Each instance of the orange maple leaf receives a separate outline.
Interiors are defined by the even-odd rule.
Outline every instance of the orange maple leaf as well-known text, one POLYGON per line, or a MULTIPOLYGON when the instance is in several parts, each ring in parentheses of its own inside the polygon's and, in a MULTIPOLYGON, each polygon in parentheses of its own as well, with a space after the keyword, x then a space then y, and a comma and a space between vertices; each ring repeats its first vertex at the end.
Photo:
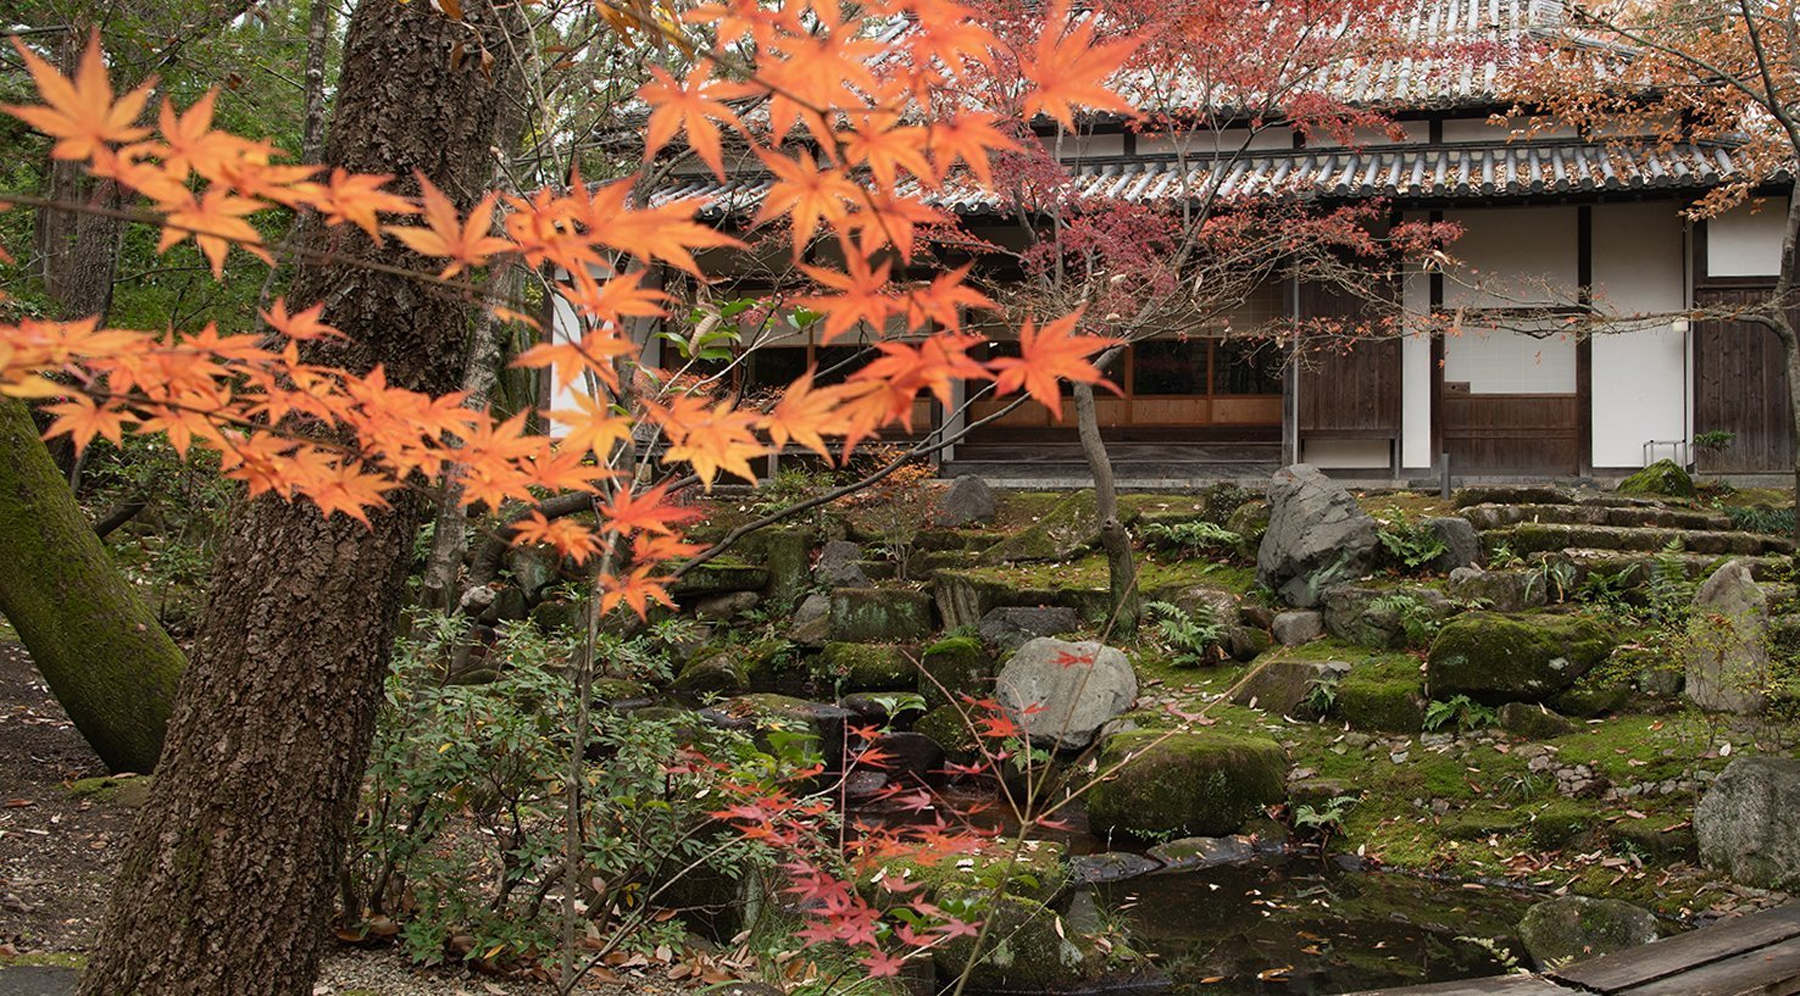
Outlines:
POLYGON ((902 305, 908 331, 919 329, 929 323, 935 323, 944 331, 955 332, 961 329, 962 314, 965 310, 994 309, 997 305, 983 293, 967 285, 964 281, 973 266, 972 261, 956 269, 937 274, 928 286, 911 288, 903 294, 902 305))
POLYGON ((323 302, 302 311, 290 314, 284 298, 277 297, 268 310, 258 312, 268 325, 289 338, 296 340, 306 340, 320 338, 342 338, 343 332, 322 322, 323 302))
POLYGON ((676 604, 664 587, 667 577, 652 577, 650 573, 658 565, 646 564, 636 568, 626 577, 604 574, 597 579, 602 589, 601 613, 608 613, 622 603, 631 607, 640 618, 647 615, 648 603, 652 600, 672 609, 676 604))
POLYGON ((1023 387, 1031 397, 1045 405, 1057 419, 1062 411, 1061 380, 1110 386, 1086 358, 1123 340, 1076 334, 1076 325, 1082 312, 1078 310, 1039 329, 1029 318, 1020 332, 1020 357, 1000 357, 989 362, 988 367, 996 373, 996 392, 1003 395, 1023 387))
POLYGON ((666 463, 687 461, 708 491, 721 469, 752 483, 758 480, 747 459, 769 452, 749 431, 756 417, 751 413, 737 410, 729 400, 710 406, 707 398, 685 395, 674 398, 667 409, 653 403, 648 406, 648 415, 663 427, 672 442, 661 458, 666 463))
POLYGON ((512 528, 511 542, 520 546, 538 543, 552 546, 560 555, 571 558, 578 566, 599 550, 598 538, 584 525, 571 518, 547 519, 541 512, 533 510, 525 519, 514 524, 512 528))
POLYGON ((890 113, 866 113, 855 116, 851 129, 836 133, 847 166, 866 165, 882 189, 892 189, 897 182, 902 168, 929 186, 935 186, 936 176, 923 151, 927 137, 926 129, 917 126, 905 125, 896 126, 897 115, 890 113))
POLYGON ((599 461, 610 459, 614 445, 630 439, 633 422, 628 415, 611 411, 609 404, 578 391, 573 397, 577 408, 553 410, 549 414, 553 421, 570 427, 569 431, 560 437, 561 446, 568 450, 593 453, 599 461))
POLYGON ((44 410, 58 416, 44 433, 46 439, 66 433, 70 438, 76 453, 80 454, 97 434, 117 445, 121 444, 123 427, 127 417, 125 412, 109 407, 98 406, 87 394, 75 394, 60 403, 42 406, 44 410))
POLYGON ((794 157, 759 151, 758 156, 775 176, 752 223, 753 227, 785 215, 790 216, 793 229, 793 257, 799 259, 821 222, 834 224, 843 220, 849 213, 849 205, 860 196, 860 190, 837 169, 818 167, 810 152, 801 151, 794 157))
POLYGON ((897 301, 889 291, 889 261, 872 268, 860 253, 847 252, 847 273, 803 265, 801 269, 814 280, 824 286, 842 292, 835 295, 815 295, 798 298, 794 304, 826 314, 822 342, 826 344, 864 321, 879 334, 889 314, 896 312, 897 301))
POLYGON ((492 255, 516 248, 509 240, 491 235, 496 194, 490 192, 472 209, 466 222, 462 221, 453 203, 422 174, 418 173, 423 209, 422 213, 428 227, 386 226, 384 230, 421 255, 448 258, 452 261, 437 275, 441 280, 455 276, 466 268, 484 265, 492 255))
POLYGON ((1068 0, 1057 0, 1049 13, 1032 59, 1022 62, 1021 71, 1035 87, 1026 94, 1022 111, 1027 119, 1042 112, 1069 130, 1075 130, 1074 109, 1078 105, 1093 109, 1131 112, 1131 105, 1105 84, 1137 50, 1140 41, 1130 38, 1103 43, 1095 42, 1095 19, 1091 16, 1071 17, 1068 0))
POLYGON ((813 389, 814 368, 809 366, 805 373, 782 391, 780 398, 770 412, 758 420, 758 426, 767 431, 776 448, 784 447, 791 440, 827 458, 832 457, 822 436, 843 434, 848 425, 837 410, 846 390, 836 385, 813 389))
POLYGON ((942 180, 960 159, 983 187, 992 186, 990 152, 1018 148, 1017 143, 996 128, 999 119, 993 115, 974 111, 965 111, 947 119, 932 122, 928 129, 928 149, 936 177, 942 180))
POLYGON ((639 89, 638 96, 653 108, 647 124, 644 159, 647 163, 676 135, 685 130, 688 145, 721 181, 725 178, 718 122, 734 128, 742 128, 738 116, 724 101, 760 93, 760 88, 747 84, 710 80, 711 66, 702 60, 688 75, 684 83, 679 83, 661 67, 651 67, 652 81, 639 89))
POLYGON ((129 143, 147 135, 149 130, 136 124, 156 82, 153 77, 115 102, 100 45, 99 30, 93 30, 74 79, 69 80, 15 37, 11 41, 23 60, 45 102, 41 105, 4 105, 4 110, 56 140, 51 153, 57 159, 89 160, 109 151, 109 143, 129 143))
POLYGON ((625 535, 635 531, 673 535, 675 526, 702 517, 699 509, 667 502, 670 484, 664 483, 635 494, 628 488, 620 488, 609 501, 599 507, 598 512, 604 532, 625 535))
POLYGON ((222 279, 224 262, 233 244, 265 261, 272 264, 272 257, 260 247, 261 233, 244 218, 266 206, 263 202, 241 197, 219 187, 209 187, 197 201, 191 197, 167 213, 158 248, 159 253, 184 241, 191 235, 209 262, 215 279, 222 279))
POLYGON ((418 214, 418 208, 404 198, 382 189, 393 177, 379 174, 353 174, 336 167, 326 185, 310 183, 298 185, 306 200, 322 214, 327 225, 332 226, 348 221, 362 229, 373 239, 380 241, 379 212, 394 214, 418 214))

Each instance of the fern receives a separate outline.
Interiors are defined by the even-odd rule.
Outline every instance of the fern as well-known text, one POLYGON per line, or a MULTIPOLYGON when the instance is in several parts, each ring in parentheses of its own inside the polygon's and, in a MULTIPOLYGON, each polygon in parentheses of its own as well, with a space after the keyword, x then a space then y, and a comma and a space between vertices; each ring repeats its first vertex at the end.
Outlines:
POLYGON ((1178 666, 1192 666, 1213 663, 1218 657, 1217 648, 1225 630, 1224 625, 1214 619, 1210 610, 1203 608, 1191 613, 1174 604, 1161 601, 1150 601, 1144 607, 1154 622, 1159 639, 1172 653, 1172 663, 1178 666))

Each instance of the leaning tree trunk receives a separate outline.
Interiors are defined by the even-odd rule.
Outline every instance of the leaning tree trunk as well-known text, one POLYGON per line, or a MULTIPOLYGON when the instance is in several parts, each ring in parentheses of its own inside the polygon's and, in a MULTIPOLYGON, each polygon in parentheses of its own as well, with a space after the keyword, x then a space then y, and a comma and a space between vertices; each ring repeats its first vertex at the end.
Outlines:
MULTIPOLYGON (((122 858, 96 952, 80 984, 83 996, 309 996, 375 723, 421 503, 404 499, 363 526, 340 515, 324 518, 314 506, 263 497, 235 509, 222 544, 212 592, 170 726, 159 775, 122 858)), ((326 164, 409 178, 417 169, 466 210, 493 176, 489 149, 510 147, 519 128, 520 73, 510 54, 523 39, 519 6, 486 0, 463 3, 464 24, 453 23, 424 3, 363 0, 350 20, 326 164), (453 66, 451 49, 479 44, 498 55, 489 78, 476 58, 453 66)), ((363 259, 425 272, 437 266, 390 245, 379 249, 343 227, 311 230, 291 298, 300 306, 326 300, 325 319, 347 334, 343 341, 317 343, 306 358, 359 371, 384 363, 389 382, 439 394, 458 387, 472 315, 467 304, 418 281, 355 266, 363 259), (316 262, 328 247, 336 262, 316 262)))
POLYGON ((0 610, 12 624, 53 693, 95 752, 114 771, 149 772, 156 764, 184 658, 130 582, 116 568, 41 441, 28 407, 21 400, 0 399, 0 551, 0 610))
POLYGON ((1077 382, 1073 387, 1080 444, 1093 476, 1101 547, 1107 558, 1112 609, 1111 630, 1125 636, 1135 633, 1140 613, 1140 598, 1130 537, 1120 515, 1112 464, 1100 434, 1092 385, 1077 382))

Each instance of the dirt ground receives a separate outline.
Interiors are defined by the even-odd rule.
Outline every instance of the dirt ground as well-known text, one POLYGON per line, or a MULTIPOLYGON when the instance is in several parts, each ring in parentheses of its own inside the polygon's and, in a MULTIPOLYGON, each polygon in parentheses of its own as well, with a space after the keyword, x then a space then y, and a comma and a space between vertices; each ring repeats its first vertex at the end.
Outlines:
POLYGON ((103 765, 80 737, 20 646, 0 643, 0 943, 20 951, 81 952, 89 946, 103 912, 114 867, 131 822, 132 811, 124 805, 70 795, 68 782, 106 774, 103 765))
MULTIPOLYGON (((70 782, 107 775, 103 765, 79 735, 21 647, 0 641, 0 992, 54 992, 47 984, 18 975, 13 991, 8 989, 7 966, 43 961, 62 964, 78 960, 92 947, 108 897, 112 876, 136 812, 116 789, 83 798, 70 792, 70 782)), ((555 991, 546 985, 474 975, 454 969, 415 970, 391 949, 363 949, 332 943, 327 949, 314 994, 328 996, 544 996, 555 991)), ((652 970, 616 983, 592 982, 582 992, 610 996, 684 993, 689 990, 652 970)), ((55 972, 54 968, 30 968, 37 972, 55 972)))

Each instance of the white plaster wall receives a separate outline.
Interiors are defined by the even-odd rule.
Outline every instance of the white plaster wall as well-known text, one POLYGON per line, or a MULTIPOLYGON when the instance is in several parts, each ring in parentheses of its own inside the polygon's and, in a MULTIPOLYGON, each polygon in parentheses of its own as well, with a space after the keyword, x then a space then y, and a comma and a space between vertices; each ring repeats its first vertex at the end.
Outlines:
POLYGON ((1541 339, 1518 332, 1465 326, 1460 336, 1450 336, 1445 340, 1445 382, 1468 382, 1472 394, 1573 394, 1576 389, 1576 342, 1571 338, 1555 335, 1541 339))
POLYGON ((1124 136, 1117 134, 1080 136, 1064 134, 1044 136, 1040 140, 1051 154, 1067 161, 1093 157, 1116 157, 1124 154, 1124 136))
MULTIPOLYGON (((1687 334, 1685 325, 1673 317, 1659 328, 1595 336, 1592 343, 1592 459, 1596 467, 1634 467, 1643 465, 1646 441, 1687 438, 1688 402, 1687 334)), ((1624 316, 1680 311, 1687 303, 1684 224, 1673 202, 1596 205, 1593 209, 1593 273, 1595 302, 1603 311, 1624 316)))
POLYGON ((1464 233, 1448 249, 1462 264, 1455 275, 1445 278, 1445 306, 1450 309, 1461 307, 1485 308, 1574 302, 1578 277, 1577 208, 1570 206, 1536 206, 1445 211, 1445 220, 1463 225, 1464 233))
MULTIPOLYGON (((1510 140, 1511 128, 1505 125, 1490 123, 1486 118, 1458 118, 1444 120, 1442 127, 1443 140, 1447 143, 1501 142, 1510 140)), ((1520 141, 1549 140, 1567 140, 1579 138, 1579 131, 1569 127, 1543 128, 1528 138, 1521 136, 1520 141)))
MULTIPOLYGON (((1414 121, 1399 124, 1404 135, 1397 141, 1390 136, 1386 129, 1361 127, 1353 129, 1352 141, 1355 146, 1381 146, 1397 144, 1421 144, 1429 141, 1429 125, 1424 122, 1414 121)), ((1344 145, 1325 133, 1314 133, 1307 141, 1307 148, 1333 148, 1344 145)))
POLYGON ((1741 205, 1722 215, 1706 222, 1706 244, 1707 272, 1709 276, 1758 276, 1775 274, 1779 270, 1780 248, 1787 205, 1785 198, 1770 198, 1759 205, 1741 205))
POLYGON ((1271 127, 1252 134, 1250 129, 1203 130, 1138 136, 1136 140, 1137 154, 1162 154, 1211 155, 1222 152, 1229 153, 1245 148, 1252 150, 1268 150, 1293 149, 1293 136, 1290 128, 1271 127))
MULTIPOLYGON (((1402 461, 1404 466, 1415 468, 1431 466, 1436 458, 1431 449, 1431 339, 1424 335, 1408 335, 1402 343, 1402 461)), ((1405 277, 1402 287, 1402 307, 1407 316, 1424 316, 1429 310, 1429 275, 1414 267, 1405 277)), ((1421 220, 1421 216, 1409 215, 1406 220, 1421 220)))
POLYGON ((1301 461, 1315 466, 1334 469, 1380 469, 1385 471, 1390 468, 1389 444, 1381 440, 1314 440, 1302 439, 1301 461))

